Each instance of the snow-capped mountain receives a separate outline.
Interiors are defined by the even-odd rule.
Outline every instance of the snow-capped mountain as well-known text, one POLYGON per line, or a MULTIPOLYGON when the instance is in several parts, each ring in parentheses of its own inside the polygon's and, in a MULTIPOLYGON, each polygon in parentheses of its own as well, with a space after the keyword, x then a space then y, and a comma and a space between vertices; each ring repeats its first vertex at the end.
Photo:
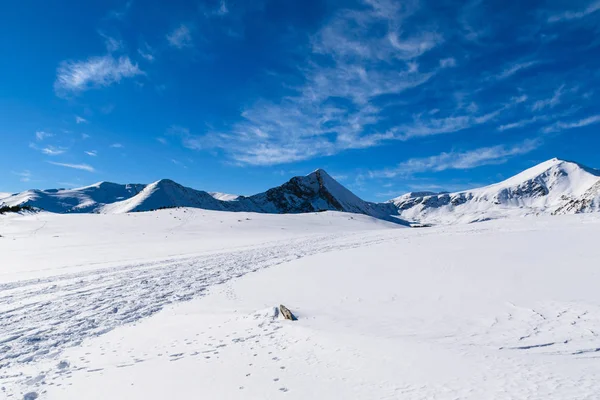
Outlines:
POLYGON ((364 201, 337 182, 323 170, 319 169, 306 176, 294 177, 282 185, 262 193, 247 197, 205 192, 183 186, 171 180, 163 179, 147 185, 121 185, 104 182, 78 189, 30 190, 0 200, 0 205, 26 205, 56 213, 91 212, 111 214, 144 211, 173 207, 190 207, 221 211, 241 211, 263 213, 305 213, 331 210, 363 214, 404 224, 397 216, 395 205, 388 203, 372 203, 364 201))
POLYGON ((97 212, 106 204, 110 204, 121 200, 130 198, 144 189, 145 185, 137 184, 128 184, 124 185, 108 182, 100 182, 92 185, 73 189, 53 189, 41 190, 35 189, 16 194, 0 199, 0 204, 11 206, 20 205, 25 205, 57 213, 84 212, 97 212))
POLYGON ((307 176, 295 177, 280 186, 252 196, 236 196, 218 195, 185 187, 170 180, 163 179, 148 185, 138 194, 130 198, 101 207, 100 211, 104 213, 121 213, 137 211, 147 211, 167 207, 193 207, 211 210, 232 211, 239 211, 280 214, 285 213, 302 213, 332 210, 363 214, 390 220, 392 215, 397 214, 393 205, 372 203, 363 201, 328 175, 324 170, 317 170, 307 176))
POLYGON ((391 219, 397 212, 391 204, 373 203, 364 201, 340 184, 322 169, 318 169, 310 174, 302 177, 295 177, 279 187, 273 188, 265 192, 245 198, 241 197, 237 200, 241 202, 250 201, 260 212, 275 213, 294 213, 313 212, 329 210, 340 211, 369 215, 382 219, 391 219))
POLYGON ((103 213, 123 213, 173 207, 191 207, 221 211, 239 211, 263 213, 305 213, 331 210, 362 214, 403 224, 407 221, 425 224, 467 223, 492 219, 543 214, 568 214, 600 211, 600 172, 573 162, 551 159, 502 182, 481 188, 452 193, 415 192, 406 194, 384 203, 375 203, 364 201, 335 180, 323 170, 319 169, 305 176, 294 177, 282 185, 252 196, 237 196, 196 190, 167 179, 163 179, 147 185, 135 184, 123 185, 106 182, 75 189, 30 190, 0 199, 0 206, 26 205, 56 213, 90 212, 103 213))
POLYGON ((0 200, 10 196, 12 195, 12 193, 2 192, 0 192, 0 200))
POLYGON ((466 223, 490 219, 540 214, 561 214, 600 211, 600 172, 573 162, 552 159, 529 169, 502 182, 485 187, 453 193, 414 193, 401 196, 390 201, 396 206, 401 217, 407 220, 433 224, 442 224, 462 222, 466 223))
POLYGON ((181 185, 169 179, 162 179, 146 186, 136 195, 127 199, 102 206, 99 212, 106 213, 122 213, 140 211, 149 211, 161 208, 172 207, 188 207, 201 208, 211 210, 228 210, 227 203, 216 199, 207 192, 195 190, 181 185))

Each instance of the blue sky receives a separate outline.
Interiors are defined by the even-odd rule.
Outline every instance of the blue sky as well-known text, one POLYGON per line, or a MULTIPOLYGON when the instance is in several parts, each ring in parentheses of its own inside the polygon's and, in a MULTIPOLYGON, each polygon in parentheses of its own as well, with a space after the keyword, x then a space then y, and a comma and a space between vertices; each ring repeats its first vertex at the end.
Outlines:
POLYGON ((3 171, 0 191, 81 186, 103 180, 125 183, 147 183, 165 177, 198 189, 243 194, 255 193, 322 167, 364 199, 385 200, 408 191, 464 189, 495 182, 554 156, 600 168, 600 91, 600 0, 507 2, 503 1, 276 0, 234 1, 89 1, 63 0, 45 2, 26 0, 4 4, 0 19, 2 62, 0 66, 0 167, 3 171))

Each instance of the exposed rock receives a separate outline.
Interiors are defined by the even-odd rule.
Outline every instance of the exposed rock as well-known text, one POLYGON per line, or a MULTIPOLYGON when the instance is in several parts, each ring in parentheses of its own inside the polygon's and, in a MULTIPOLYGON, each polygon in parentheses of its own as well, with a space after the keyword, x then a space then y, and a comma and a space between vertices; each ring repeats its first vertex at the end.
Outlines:
POLYGON ((293 313, 286 307, 284 305, 280 305, 280 311, 284 318, 288 320, 296 321, 297 319, 293 313))

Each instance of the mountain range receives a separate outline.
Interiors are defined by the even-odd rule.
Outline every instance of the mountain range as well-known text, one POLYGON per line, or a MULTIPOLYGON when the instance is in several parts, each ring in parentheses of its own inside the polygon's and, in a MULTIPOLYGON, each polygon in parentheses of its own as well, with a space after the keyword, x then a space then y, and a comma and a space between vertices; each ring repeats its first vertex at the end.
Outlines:
POLYGON ((240 196, 197 190, 183 186, 171 180, 163 179, 147 185, 103 182, 81 188, 71 189, 30 190, 0 198, 0 206, 25 205, 55 213, 122 213, 152 210, 173 207, 192 207, 222 211, 239 211, 263 213, 304 213, 331 210, 362 214, 402 224, 438 224, 467 223, 500 218, 550 214, 569 214, 600 211, 600 172, 574 162, 552 159, 520 173, 502 182, 485 187, 452 193, 437 193, 429 192, 409 193, 383 203, 375 203, 362 200, 321 169, 304 176, 294 177, 282 185, 252 196, 240 196))

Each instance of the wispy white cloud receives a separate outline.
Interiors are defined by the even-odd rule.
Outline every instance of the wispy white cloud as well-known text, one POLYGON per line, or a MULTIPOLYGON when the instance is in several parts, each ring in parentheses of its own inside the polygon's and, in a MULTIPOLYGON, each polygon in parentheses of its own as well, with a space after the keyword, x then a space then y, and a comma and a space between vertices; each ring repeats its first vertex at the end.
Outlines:
POLYGON ((375 99, 384 95, 396 95, 421 85, 430 80, 442 67, 422 71, 417 59, 443 41, 442 36, 433 29, 409 33, 398 30, 404 18, 414 12, 416 5, 410 2, 401 3, 385 0, 364 0, 362 10, 346 9, 340 11, 311 38, 312 54, 307 64, 298 69, 304 80, 303 85, 290 88, 294 93, 275 101, 261 100, 243 110, 240 121, 222 131, 216 130, 200 136, 179 130, 184 146, 196 149, 221 148, 240 164, 271 165, 302 160, 321 155, 331 155, 343 150, 370 147, 395 138, 391 132, 378 133, 372 128, 384 118, 384 109, 373 104, 375 99))
POLYGON ((505 68, 502 72, 492 77, 493 79, 498 80, 503 80, 508 78, 516 74, 521 71, 532 67, 539 63, 536 61, 529 61, 527 62, 521 62, 513 64, 505 68))
POLYGON ((545 108, 553 108, 560 104, 561 98, 564 92, 565 85, 564 84, 557 88, 554 92, 553 96, 550 98, 536 101, 533 105, 532 108, 533 111, 537 111, 541 110, 545 108))
POLYGON ((83 132, 81 136, 82 140, 85 140, 91 137, 89 134, 84 133, 83 132))
POLYGON ((120 40, 110 36, 100 31, 101 32, 98 32, 100 36, 104 39, 106 48, 109 53, 115 52, 122 49, 124 47, 124 43, 120 40))
POLYGON ((148 43, 144 43, 138 50, 138 54, 147 61, 152 63, 155 59, 155 51, 148 43))
POLYGON ((416 116, 414 120, 409 124, 402 125, 392 128, 393 136, 400 140, 406 140, 417 137, 423 137, 456 132, 489 122, 498 116, 504 109, 505 109, 504 107, 485 114, 477 115, 466 115, 450 116, 442 118, 430 118, 422 119, 421 115, 416 116))
POLYGON ((229 9, 225 1, 223 0, 221 0, 218 9, 214 13, 220 16, 226 15, 229 13, 229 9))
POLYGON ((75 120, 77 124, 88 123, 87 119, 84 118, 79 116, 75 116, 75 120))
POLYGON ((412 122, 394 127, 389 131, 396 140, 406 140, 419 137, 423 137, 451 133, 461 131, 491 122, 498 118, 503 112, 516 106, 527 100, 526 94, 521 96, 513 97, 507 102, 498 106, 498 108, 483 114, 477 114, 479 107, 473 103, 466 107, 469 114, 452 115, 444 117, 438 117, 420 114, 415 116, 412 122))
POLYGON ((23 170, 25 171, 18 172, 12 171, 12 175, 13 174, 20 177, 20 181, 23 182, 27 182, 31 181, 32 174, 31 173, 29 170, 23 170))
POLYGON ((171 46, 178 49, 182 49, 186 47, 191 47, 193 44, 192 36, 190 28, 186 24, 182 24, 176 28, 172 31, 166 36, 167 40, 171 46))
POLYGON ((37 142, 38 141, 42 141, 46 139, 47 138, 55 136, 53 135, 55 134, 43 131, 37 131, 35 134, 37 142))
MULTIPOLYGON (((194 135, 184 128, 175 129, 186 147, 193 149, 206 149, 218 147, 232 153, 234 159, 241 164, 262 165, 269 165, 299 161, 318 156, 331 155, 347 149, 358 149, 372 147, 391 140, 408 140, 414 138, 453 133, 489 123, 497 119, 505 111, 525 101, 528 96, 522 95, 511 99, 497 108, 486 113, 472 113, 438 117, 438 113, 417 114, 412 121, 390 128, 383 132, 374 131, 367 134, 363 132, 365 128, 372 127, 381 120, 380 109, 369 104, 363 105, 356 100, 354 104, 361 104, 357 111, 350 112, 341 108, 329 106, 319 107, 310 103, 297 103, 297 99, 287 98, 280 104, 264 103, 243 112, 244 121, 235 125, 231 132, 223 133, 213 133, 203 136, 194 135)), ((336 93, 333 87, 330 93, 336 93)))
POLYGON ((560 13, 552 15, 548 18, 548 23, 553 23, 572 20, 581 19, 600 10, 600 1, 596 0, 588 4, 588 6, 581 10, 577 11, 567 11, 560 13))
POLYGON ((446 152, 433 156, 421 158, 413 158, 405 161, 394 167, 370 172, 369 176, 373 178, 392 178, 398 176, 406 176, 418 173, 429 172, 438 172, 448 170, 461 170, 470 169, 485 165, 500 164, 515 156, 526 154, 536 149, 541 145, 541 141, 536 139, 530 139, 513 146, 500 145, 491 147, 486 147, 464 152, 446 152))
POLYGON ((114 143, 109 146, 112 148, 123 148, 124 146, 120 143, 114 143))
POLYGON ((448 57, 450 58, 445 58, 440 60, 440 67, 442 68, 446 68, 455 67, 457 64, 456 59, 452 57, 448 57))
POLYGON ((97 152, 96 150, 93 150, 89 151, 85 151, 84 153, 90 156, 95 157, 97 156, 97 152))
POLYGON ((165 145, 168 143, 166 139, 162 137, 160 137, 156 138, 157 141, 162 144, 165 145))
POLYGON ((388 39, 394 51, 391 56, 404 60, 408 60, 416 58, 437 46, 443 41, 443 36, 435 32, 424 32, 416 36, 402 38, 399 32, 390 32, 388 35, 388 39))
POLYGON ((511 98, 512 103, 515 104, 520 104, 525 102, 528 100, 528 96, 526 94, 522 94, 522 95, 514 97, 511 98))
POLYGON ((48 161, 48 163, 54 165, 63 167, 68 168, 86 171, 89 172, 95 172, 95 169, 91 166, 87 164, 75 164, 63 163, 48 161))
POLYGON ((499 131, 504 131, 514 129, 522 128, 528 126, 532 124, 546 122, 554 120, 571 115, 575 112, 579 110, 579 107, 572 107, 568 109, 559 113, 539 114, 535 115, 530 118, 526 118, 513 122, 500 125, 497 129, 499 131))
POLYGON ((48 145, 41 147, 38 146, 34 143, 30 143, 29 146, 32 149, 39 151, 44 154, 47 155, 51 156, 55 156, 63 154, 67 151, 67 149, 63 147, 58 147, 50 145, 48 145))
POLYGON ((558 132, 571 129, 583 127, 594 124, 600 123, 600 115, 594 115, 575 121, 567 122, 559 121, 555 123, 544 128, 543 132, 547 133, 558 132))
POLYGON ((117 59, 110 55, 106 55, 99 57, 92 57, 84 61, 65 61, 61 63, 57 71, 57 76, 54 87, 57 94, 62 95, 69 93, 78 93, 93 88, 108 86, 119 82, 124 78, 128 78, 145 74, 139 68, 137 64, 133 64, 128 56, 122 56, 117 59))
POLYGON ((496 129, 499 131, 503 131, 520 128, 524 127, 542 120, 546 118, 545 117, 535 116, 533 117, 528 119, 524 119, 511 123, 501 125, 496 129))
POLYGON ((47 146, 43 148, 42 147, 41 152, 44 154, 52 156, 60 155, 65 153, 66 149, 64 148, 51 146, 47 146))
POLYGON ((315 53, 328 55, 338 59, 347 59, 357 58, 373 60, 408 60, 416 58, 443 42, 443 36, 432 29, 409 33, 398 30, 403 20, 412 14, 419 8, 415 1, 398 2, 383 0, 363 0, 365 9, 361 10, 349 9, 342 10, 313 37, 312 46, 315 53), (374 34, 374 28, 382 28, 379 35, 374 34))
POLYGON ((184 163, 176 159, 171 159, 170 161, 174 164, 183 168, 186 169, 188 168, 184 163))
MULTIPOLYGON (((206 18, 219 17, 223 17, 230 14, 231 12, 227 2, 222 0, 216 6, 212 6, 207 4, 202 3, 198 6, 200 11, 206 18)), ((239 7, 239 3, 237 6, 239 7)))

